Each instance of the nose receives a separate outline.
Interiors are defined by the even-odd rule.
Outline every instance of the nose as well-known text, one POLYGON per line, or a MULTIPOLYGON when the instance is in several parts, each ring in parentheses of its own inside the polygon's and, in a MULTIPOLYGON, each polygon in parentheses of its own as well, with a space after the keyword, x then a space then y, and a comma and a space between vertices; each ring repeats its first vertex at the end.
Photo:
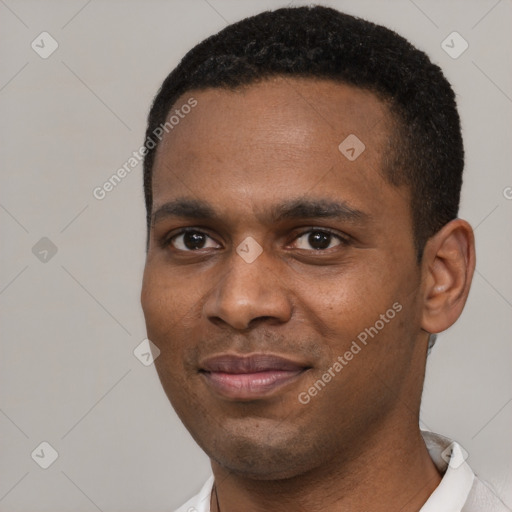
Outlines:
POLYGON ((292 312, 292 306, 289 292, 284 285, 282 278, 277 267, 272 268, 270 259, 263 253, 255 261, 247 262, 238 254, 234 252, 226 264, 226 271, 222 273, 204 304, 204 313, 211 322, 218 324, 226 324, 237 330, 246 330, 263 321, 275 324, 285 323, 290 319, 292 312))

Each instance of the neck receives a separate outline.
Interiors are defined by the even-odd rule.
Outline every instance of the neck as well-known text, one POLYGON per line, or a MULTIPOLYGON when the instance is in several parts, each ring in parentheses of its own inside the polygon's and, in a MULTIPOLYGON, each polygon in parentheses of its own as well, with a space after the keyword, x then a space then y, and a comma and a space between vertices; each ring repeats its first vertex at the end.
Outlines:
POLYGON ((382 426, 375 432, 358 441, 353 451, 357 455, 349 457, 336 456, 324 465, 305 474, 282 480, 256 480, 232 473, 214 462, 212 464, 216 484, 216 494, 212 493, 211 512, 259 512, 282 509, 309 512, 332 512, 341 510, 383 512, 418 512, 439 484, 441 478, 429 455, 417 425, 406 424, 402 417, 401 422, 391 421, 388 429, 382 426))

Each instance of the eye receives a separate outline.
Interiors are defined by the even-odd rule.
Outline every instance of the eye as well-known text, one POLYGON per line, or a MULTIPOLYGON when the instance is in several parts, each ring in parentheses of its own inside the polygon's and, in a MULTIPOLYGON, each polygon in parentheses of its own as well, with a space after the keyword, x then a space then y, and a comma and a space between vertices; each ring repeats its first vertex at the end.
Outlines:
POLYGON ((294 243, 297 248, 307 250, 316 250, 316 251, 329 249, 341 245, 346 242, 341 237, 325 230, 315 229, 304 233, 295 239, 294 243))
POLYGON ((175 235, 168 241, 168 245, 172 245, 175 249, 183 251, 196 251, 201 249, 216 248, 220 245, 204 232, 196 230, 186 230, 175 235))

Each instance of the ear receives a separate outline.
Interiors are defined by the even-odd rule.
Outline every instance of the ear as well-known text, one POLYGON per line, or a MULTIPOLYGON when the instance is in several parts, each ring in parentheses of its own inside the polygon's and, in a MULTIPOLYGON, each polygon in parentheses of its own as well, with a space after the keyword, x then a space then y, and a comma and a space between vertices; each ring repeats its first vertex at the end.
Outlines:
POLYGON ((461 219, 455 219, 447 224, 426 243, 422 260, 422 270, 424 286, 422 322, 421 327, 429 333, 439 333, 450 327, 460 316, 468 296, 475 267, 475 247, 473 230, 467 222, 461 219))

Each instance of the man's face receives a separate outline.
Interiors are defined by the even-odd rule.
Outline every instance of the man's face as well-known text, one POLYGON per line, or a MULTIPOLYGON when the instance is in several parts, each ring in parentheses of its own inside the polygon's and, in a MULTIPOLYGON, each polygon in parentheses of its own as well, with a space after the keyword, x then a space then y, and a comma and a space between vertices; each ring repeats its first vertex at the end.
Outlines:
POLYGON ((153 173, 153 222, 141 296, 149 337, 162 351, 155 363, 163 387, 178 414, 199 445, 217 463, 233 471, 261 479, 290 477, 342 457, 352 457, 379 425, 398 423, 416 425, 425 356, 419 333, 421 277, 415 254, 408 191, 388 185, 381 172, 385 158, 390 159, 388 109, 372 93, 333 82, 278 78, 233 91, 214 89, 186 93, 172 109, 180 108, 192 95, 198 103, 170 132, 159 147, 153 173), (353 133, 366 147, 349 138, 341 150, 337 147, 353 133))

